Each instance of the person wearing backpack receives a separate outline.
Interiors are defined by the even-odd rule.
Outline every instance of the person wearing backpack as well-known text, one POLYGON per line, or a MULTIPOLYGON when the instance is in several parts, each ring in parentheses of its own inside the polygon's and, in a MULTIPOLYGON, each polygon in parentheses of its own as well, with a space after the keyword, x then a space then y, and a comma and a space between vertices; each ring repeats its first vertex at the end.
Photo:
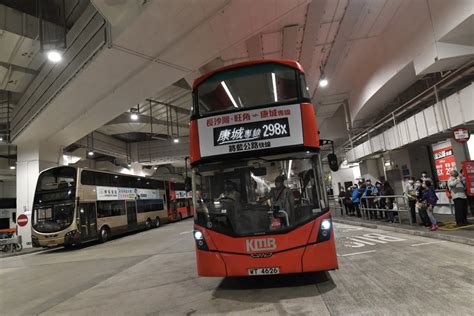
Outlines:
POLYGON ((418 211, 421 221, 420 226, 431 227, 431 222, 428 216, 426 208, 426 205, 423 204, 422 199, 424 189, 422 183, 423 185, 423 181, 421 179, 417 179, 415 183, 416 197, 416 208, 418 211))
POLYGON ((465 192, 465 186, 460 175, 455 169, 450 172, 450 177, 448 180, 448 187, 452 198, 454 203, 456 226, 463 226, 468 224, 467 219, 467 196, 465 192))
POLYGON ((422 196, 422 203, 426 206, 426 210, 429 218, 431 222, 431 226, 430 230, 433 231, 437 230, 439 228, 437 224, 436 218, 434 216, 434 207, 436 206, 438 198, 437 197, 433 188, 432 187, 431 181, 427 180, 425 180, 423 184, 424 190, 422 196))

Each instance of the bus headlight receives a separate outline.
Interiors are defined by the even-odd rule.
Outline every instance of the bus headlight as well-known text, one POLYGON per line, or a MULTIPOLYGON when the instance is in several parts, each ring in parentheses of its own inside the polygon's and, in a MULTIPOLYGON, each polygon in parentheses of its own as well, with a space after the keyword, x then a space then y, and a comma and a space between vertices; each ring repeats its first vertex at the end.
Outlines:
POLYGON ((322 220, 320 226, 317 238, 317 242, 321 242, 329 240, 331 236, 332 227, 332 223, 331 218, 327 218, 322 220))
POLYGON ((321 224, 321 229, 325 230, 329 230, 331 227, 331 221, 328 219, 324 219, 321 224))
POLYGON ((203 239, 203 235, 201 231, 196 230, 195 232, 194 230, 194 238, 197 240, 201 240, 203 239))
POLYGON ((208 247, 202 232, 198 230, 195 230, 193 234, 194 238, 196 242, 196 245, 199 250, 208 250, 208 247))

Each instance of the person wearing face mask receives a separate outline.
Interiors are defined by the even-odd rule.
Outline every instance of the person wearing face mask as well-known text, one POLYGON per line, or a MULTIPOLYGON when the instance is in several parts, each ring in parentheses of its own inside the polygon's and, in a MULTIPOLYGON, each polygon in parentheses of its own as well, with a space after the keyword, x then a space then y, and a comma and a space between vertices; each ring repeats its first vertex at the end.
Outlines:
POLYGON ((452 198, 454 203, 455 214, 456 226, 463 226, 468 224, 467 219, 467 207, 468 205, 467 200, 467 196, 465 192, 465 186, 462 180, 462 176, 455 170, 450 171, 450 177, 448 180, 448 187, 451 193, 452 198))
POLYGON ((364 192, 362 196, 366 202, 366 206, 369 210, 366 212, 370 213, 370 217, 374 219, 377 219, 377 215, 376 211, 369 209, 374 209, 375 207, 375 202, 374 198, 370 198, 371 197, 377 195, 378 192, 376 187, 371 184, 371 180, 369 178, 366 182, 366 187, 364 192), (370 197, 369 198, 365 198, 368 197, 370 197))
POLYGON ((423 182, 423 187, 424 189, 422 195, 422 203, 426 206, 426 210, 429 218, 431 222, 431 231, 434 231, 438 229, 436 218, 434 216, 434 207, 436 206, 438 198, 437 197, 433 188, 432 187, 431 181, 427 180, 423 182))
POLYGON ((426 209, 423 204, 422 202, 422 198, 424 189, 422 183, 423 185, 423 181, 421 179, 417 179, 414 186, 415 186, 416 194, 416 208, 420 217, 421 223, 418 225, 422 226, 429 227, 431 226, 431 222, 428 216, 426 209))
POLYGON ((431 178, 429 178, 427 173, 426 171, 422 171, 421 174, 421 179, 423 182, 428 180, 429 181, 432 183, 432 182, 431 178))
POLYGON ((293 195, 290 189, 284 185, 285 177, 280 175, 275 178, 275 188, 272 188, 267 196, 266 196, 258 201, 261 203, 267 200, 270 200, 273 207, 287 212, 289 219, 290 225, 295 221, 294 212, 295 204, 293 195))
POLYGON ((409 209, 411 218, 411 221, 414 225, 416 222, 416 200, 417 194, 415 186, 415 178, 413 177, 409 177, 408 182, 406 186, 405 195, 407 196, 409 209))

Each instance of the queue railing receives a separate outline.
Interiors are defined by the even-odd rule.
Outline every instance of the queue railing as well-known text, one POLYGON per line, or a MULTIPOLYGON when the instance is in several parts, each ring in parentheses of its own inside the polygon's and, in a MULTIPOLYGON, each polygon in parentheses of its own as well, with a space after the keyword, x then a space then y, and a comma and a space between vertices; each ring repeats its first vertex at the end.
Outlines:
POLYGON ((408 197, 404 195, 393 195, 379 196, 375 195, 373 196, 360 197, 360 203, 359 207, 364 218, 371 219, 375 213, 372 212, 380 212, 385 213, 385 216, 388 217, 389 212, 398 212, 398 220, 401 225, 402 221, 401 213, 408 213, 408 218, 410 225, 413 225, 412 221, 409 208, 408 197), (381 200, 393 199, 392 203, 384 202, 384 208, 379 208, 381 200), (392 204, 392 209, 387 208, 391 204, 392 204))

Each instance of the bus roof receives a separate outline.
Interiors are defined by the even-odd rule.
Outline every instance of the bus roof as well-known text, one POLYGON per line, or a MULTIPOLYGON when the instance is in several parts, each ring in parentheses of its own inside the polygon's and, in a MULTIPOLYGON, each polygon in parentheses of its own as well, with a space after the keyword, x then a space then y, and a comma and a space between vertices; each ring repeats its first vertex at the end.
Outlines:
POLYGON ((270 63, 277 63, 281 64, 286 65, 304 72, 303 68, 299 62, 293 60, 283 59, 258 59, 256 60, 248 61, 234 64, 223 67, 207 73, 199 77, 194 81, 193 86, 193 90, 200 84, 205 80, 217 73, 226 71, 232 69, 253 65, 257 64, 270 63))

